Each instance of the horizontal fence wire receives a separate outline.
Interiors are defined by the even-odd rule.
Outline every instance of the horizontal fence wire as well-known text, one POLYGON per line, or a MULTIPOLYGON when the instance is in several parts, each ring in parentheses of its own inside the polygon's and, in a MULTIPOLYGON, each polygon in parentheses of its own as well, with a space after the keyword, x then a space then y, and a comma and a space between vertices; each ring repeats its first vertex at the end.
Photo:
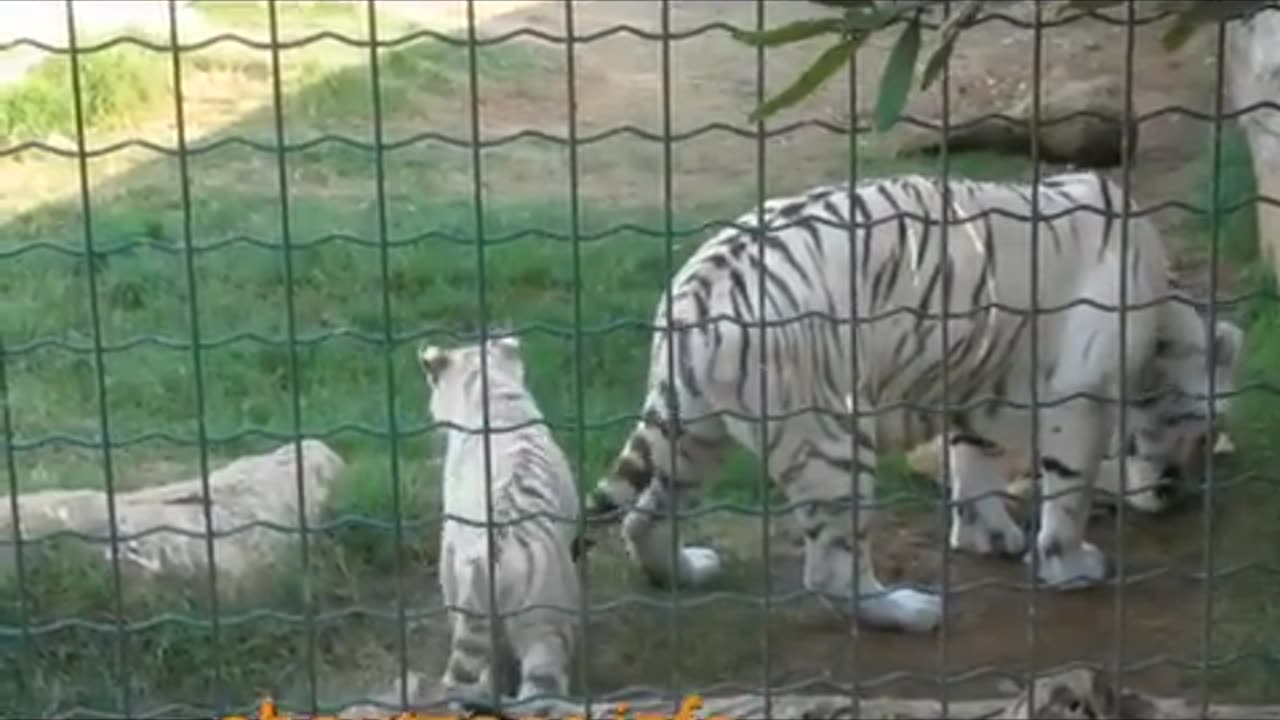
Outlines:
MULTIPOLYGON (((874 131, 858 119, 856 96, 862 91, 850 69, 850 124, 807 118, 786 123, 708 123, 679 132, 673 130, 670 81, 672 45, 696 42, 704 36, 765 29, 765 6, 759 2, 753 28, 715 21, 679 31, 670 29, 670 4, 661 2, 661 33, 622 23, 590 32, 576 32, 573 5, 564 2, 565 35, 528 27, 486 36, 479 35, 473 2, 467 1, 467 32, 452 34, 423 29, 384 38, 373 0, 365 4, 367 39, 332 31, 314 32, 292 40, 281 40, 279 12, 274 2, 266 4, 271 36, 264 41, 236 33, 221 33, 197 42, 179 43, 179 21, 175 1, 168 5, 168 42, 125 34, 99 42, 78 44, 73 2, 66 0, 66 23, 71 42, 63 46, 24 37, 0 42, 0 53, 28 49, 70 58, 76 136, 70 144, 28 139, 0 147, 0 160, 30 154, 74 160, 79 168, 76 190, 83 220, 79 238, 12 241, 0 236, 0 266, 39 254, 74 260, 87 260, 85 276, 89 333, 69 328, 63 334, 0 337, 0 408, 3 412, 4 465, 8 476, 8 511, 12 520, 12 536, 0 538, 0 551, 11 552, 20 584, 36 570, 26 556, 30 549, 68 538, 106 547, 111 569, 111 608, 99 608, 98 616, 35 617, 27 590, 20 586, 16 624, 0 624, 0 661, 10 666, 16 687, 25 689, 35 676, 33 654, 46 639, 71 630, 112 638, 114 695, 101 706, 50 707, 49 714, 95 717, 171 717, 255 711, 254 699, 227 697, 222 685, 234 672, 240 650, 227 645, 233 633, 267 621, 295 628, 302 639, 300 664, 305 674, 306 700, 298 708, 314 714, 334 709, 320 699, 322 683, 317 666, 323 628, 373 620, 395 623, 395 665, 400 691, 394 702, 372 697, 349 699, 393 711, 413 705, 406 686, 414 660, 410 629, 428 624, 445 625, 449 613, 470 613, 458 607, 424 608, 411 600, 406 578, 422 574, 409 567, 407 538, 439 526, 442 521, 488 528, 490 574, 494 569, 494 538, 517 524, 541 517, 578 525, 584 532, 591 523, 581 518, 541 513, 516 514, 503 519, 482 523, 442 512, 406 516, 400 450, 408 442, 452 429, 486 436, 486 475, 492 474, 488 445, 490 435, 526 428, 530 423, 506 426, 490 422, 487 401, 482 427, 464 427, 448 422, 417 423, 399 415, 397 397, 421 391, 396 382, 395 354, 419 341, 480 342, 508 336, 572 340, 573 390, 573 417, 537 421, 557 433, 572 433, 578 446, 570 462, 583 483, 602 470, 590 466, 584 450, 587 433, 624 428, 644 418, 639 412, 619 413, 588 420, 585 340, 628 331, 650 333, 697 328, 689 324, 679 325, 671 314, 671 285, 665 282, 667 317, 650 319, 618 318, 592 324, 583 309, 593 301, 583 290, 582 250, 624 234, 664 240, 663 273, 668 278, 680 268, 674 244, 683 238, 700 238, 728 228, 748 234, 765 223, 767 141, 812 129, 849 139, 848 183, 853 187, 859 182, 857 137, 874 131), (393 295, 385 289, 379 301, 380 330, 373 332, 339 325, 317 330, 303 326, 295 306, 296 256, 306 251, 345 246, 378 253, 380 278, 384 289, 391 286, 390 254, 393 249, 436 245, 475 248, 477 313, 474 331, 427 324, 403 333, 393 328, 393 295), (344 437, 388 441, 390 448, 384 469, 392 488, 392 521, 346 513, 320 520, 307 517, 307 488, 301 458, 293 463, 298 498, 296 522, 250 521, 216 529, 211 509, 211 448, 250 441, 290 443, 299 459, 304 438, 327 440, 344 437), (176 137, 172 145, 145 138, 131 138, 91 147, 85 121, 85 100, 79 94, 85 59, 117 47, 136 47, 171 59, 176 137), (182 56, 222 44, 271 52, 272 140, 224 135, 200 142, 191 141, 184 114, 182 56), (567 119, 565 135, 527 129, 487 138, 481 134, 483 85, 477 67, 479 50, 530 39, 562 48, 567 59, 567 119), (289 138, 282 68, 284 52, 332 41, 351 48, 367 50, 372 124, 367 138, 319 132, 300 140, 289 138), (399 49, 424 40, 467 51, 469 134, 464 137, 426 130, 395 138, 385 126, 380 52, 399 49), (662 133, 627 124, 587 133, 579 125, 577 111, 577 53, 595 43, 623 35, 661 45, 663 76, 662 133), (182 203, 181 243, 170 245, 104 234, 92 220, 103 202, 92 185, 88 163, 137 150, 178 162, 182 203), (501 232, 487 228, 482 152, 534 140, 567 149, 569 230, 562 232, 533 228, 501 232), (216 238, 199 236, 194 227, 189 163, 198 158, 237 147, 271 158, 280 196, 278 234, 270 237, 236 234, 216 238), (376 163, 375 182, 369 189, 376 213, 376 237, 337 232, 299 238, 291 225, 289 160, 298 154, 330 148, 344 148, 370 154, 376 163), (660 228, 626 222, 591 231, 584 227, 581 188, 580 150, 622 137, 660 145, 663 155, 663 221, 660 228), (388 217, 388 183, 385 165, 398 153, 409 153, 431 143, 468 151, 475 232, 461 233, 429 228, 399 235, 388 217), (30 535, 21 521, 22 457, 48 448, 99 452, 109 511, 109 531, 104 534, 64 530, 30 535), (164 525, 127 533, 116 524, 116 499, 121 468, 118 452, 147 445, 197 449, 203 508, 203 531, 164 525), (97 262, 145 250, 181 258, 187 302, 181 310, 188 332, 183 335, 154 333, 107 337, 99 301, 97 262), (219 334, 202 327, 200 286, 196 262, 238 248, 255 249, 282 259, 286 333, 278 337, 249 329, 219 334), (757 207, 733 219, 710 220, 681 227, 674 216, 673 152, 682 145, 695 143, 715 133, 754 141, 757 162, 753 176, 757 207), (485 259, 488 251, 520 243, 562 244, 571 250, 573 275, 572 324, 518 320, 501 329, 489 327, 494 314, 485 259), (190 434, 158 429, 130 433, 113 424, 108 359, 146 348, 158 348, 185 354, 172 360, 189 364, 194 387, 195 425, 190 434), (220 390, 204 359, 207 352, 240 344, 281 349, 287 353, 290 428, 284 431, 246 424, 230 432, 215 431, 207 420, 207 406, 220 390), (352 341, 381 353, 382 386, 368 391, 385 396, 385 424, 342 422, 304 428, 305 400, 299 389, 302 374, 300 352, 340 340, 352 341), (125 609, 126 579, 121 568, 121 551, 137 541, 163 534, 205 541, 208 568, 202 582, 212 604, 205 612, 160 611, 142 619, 131 618, 125 609), (215 542, 263 529, 299 538, 301 612, 263 607, 232 613, 221 607, 215 542), (13 368, 41 363, 39 354, 50 351, 92 361, 94 396, 97 431, 25 434, 14 417, 11 397, 20 390, 13 368), (390 534, 394 557, 393 588, 383 590, 391 610, 360 602, 337 610, 320 607, 310 568, 315 560, 313 543, 339 530, 362 527, 390 534), (207 664, 214 689, 207 701, 192 700, 152 707, 138 707, 140 680, 132 668, 147 646, 129 640, 147 632, 182 627, 210 633, 211 654, 207 664)), ((779 682, 772 667, 777 654, 773 639, 786 632, 786 611, 816 594, 811 590, 779 590, 773 587, 769 564, 773 552, 770 528, 774 518, 794 516, 817 501, 771 502, 702 501, 697 507, 675 507, 674 502, 660 511, 637 510, 637 515, 653 514, 674 523, 670 562, 679 565, 679 527, 684 522, 712 516, 760 517, 765 528, 759 548, 766 562, 763 594, 715 590, 689 597, 675 588, 654 598, 626 592, 619 599, 593 600, 588 592, 582 604, 572 608, 538 605, 511 612, 490 611, 491 621, 541 609, 576 614, 585 630, 589 619, 639 608, 670 610, 666 634, 673 647, 696 642, 697 628, 675 611, 731 603, 758 608, 761 637, 761 683, 723 682, 695 689, 702 696, 733 692, 763 693, 766 710, 780 694, 825 691, 848 693, 856 704, 858 696, 907 681, 932 686, 945 705, 956 687, 978 679, 1003 678, 1026 682, 1027 672, 991 664, 951 671, 951 640, 944 622, 935 672, 895 671, 873 677, 813 678, 799 682, 779 682)), ((856 223, 864 232, 886 223, 907 223, 940 228, 943 246, 956 242, 951 226, 991 217, 1045 221, 1079 211, 1129 221, 1175 210, 1190 217, 1215 219, 1264 204, 1280 208, 1280 199, 1258 195, 1231 203, 1226 202, 1218 185, 1223 125, 1258 112, 1280 112, 1280 102, 1265 101, 1227 110, 1223 99, 1225 30, 1217 26, 1215 103, 1212 113, 1175 105, 1137 112, 1133 106, 1134 68, 1134 30, 1166 21, 1174 14, 1151 3, 1129 3, 1119 11, 1078 11, 1056 16, 1037 7, 1034 22, 987 7, 971 24, 974 29, 992 22, 1035 34, 1036 58, 1032 73, 1035 101, 1030 124, 1042 130, 1083 118, 1110 119, 1098 112, 1078 111, 1041 118, 1041 34, 1088 19, 1126 29, 1126 119, 1137 126, 1163 119, 1188 119, 1213 125, 1214 188, 1207 208, 1177 199, 1155 202, 1135 210, 1126 206, 1109 213, 1100 208, 1077 206, 1056 214, 1038 212, 1038 193, 1032 193, 1032 211, 1028 215, 991 207, 963 216, 949 202, 941 220, 901 211, 856 223)), ((1251 661, 1276 659, 1268 653, 1214 650, 1211 635, 1213 611, 1210 588, 1216 583, 1249 574, 1280 577, 1280 565, 1259 561, 1229 563, 1214 557, 1212 508, 1215 495, 1251 484, 1271 482, 1264 470, 1240 472, 1230 479, 1215 476, 1211 458, 1206 472, 1203 563, 1198 571, 1165 567, 1142 570, 1123 568, 1126 499, 1117 497, 1120 573, 1099 583, 1097 592, 1115 592, 1114 627, 1123 644, 1125 637, 1125 590, 1169 577, 1206 586, 1200 658, 1192 660, 1167 654, 1135 660, 1121 647, 1106 665, 1119 685, 1127 675, 1159 667, 1198 673, 1202 704, 1209 701, 1208 675, 1251 661)), ((780 320, 755 319, 748 325, 730 315, 708 315, 704 323, 727 323, 761 331, 823 320, 841 328, 906 316, 916 321, 966 318, 998 310, 1014 315, 1043 315, 1085 305, 1108 311, 1117 307, 1078 298, 1060 306, 1038 306, 1031 310, 996 302, 973 305, 963 311, 934 313, 898 306, 877 314, 838 317, 827 314, 798 315, 780 320)), ((944 431, 953 414, 995 404, 1016 409, 1041 410, 1083 398, 1107 403, 1119 401, 1091 393, 1079 393, 1050 402, 1034 398, 1027 404, 995 396, 938 404, 897 401, 851 411, 856 418, 903 412, 942 417, 944 431)), ((1212 222, 1209 301, 1178 296, 1130 306, 1131 311, 1161 303, 1185 303, 1213 318, 1251 304, 1280 299, 1274 290, 1258 290, 1220 298, 1218 283, 1220 222, 1212 222)), ((1044 603, 1033 564, 1025 580, 984 579, 963 582, 950 579, 951 552, 944 541, 940 550, 944 607, 966 594, 992 590, 1033 595, 1035 603, 1044 603)), ((959 122, 949 115, 950 70, 942 72, 943 111, 941 121, 906 114, 900 124, 946 135, 994 121, 1014 128, 1026 121, 1003 113, 986 113, 959 122)), ((762 386, 759 414, 725 410, 681 416, 684 425, 715 417, 762 424, 761 443, 766 444, 777 425, 806 413, 845 418, 813 405, 786 412, 769 412, 767 390, 762 386)), ((673 662, 667 687, 636 685, 606 692, 587 691, 587 705, 687 695, 691 690, 673 662)), ((1265 381, 1239 382, 1233 391, 1214 391, 1211 380, 1210 393, 1214 398, 1233 398, 1247 394, 1280 394, 1280 384, 1265 381)), ((1085 665, 1072 663, 1042 667, 1036 658, 1035 604, 1026 618, 1032 674, 1042 674, 1085 665)), ((610 642, 601 631, 592 628, 585 636, 576 674, 585 686, 590 669, 592 645, 610 642)), ((949 1, 922 16, 920 28, 938 31, 952 11, 949 1)), ((753 59, 757 102, 765 98, 765 50, 760 48, 753 59)), ((942 497, 928 499, 945 526, 960 501, 942 497)), ((857 500, 846 507, 895 508, 911 501, 900 499, 857 500)), ((847 233, 856 249, 854 226, 818 219, 806 222, 847 233)), ((939 175, 949 176, 953 151, 943 142, 938 158, 939 175)), ((1033 131, 1031 153, 1036 185, 1043 180, 1037 136, 1033 131)), ((769 365, 772 359, 763 343, 757 350, 766 377, 786 370, 769 365)), ((654 361, 666 363, 669 375, 676 375, 675 343, 667 343, 668 355, 654 361)), ((757 493, 767 499, 771 483, 766 462, 760 473, 757 493)), ((850 646, 853 667, 866 653, 855 636, 850 646)), ((759 274, 757 303, 766 305, 765 272, 759 274)), ((1061 495, 1043 492, 1035 485, 1034 505, 1061 495)), ((769 227, 778 234, 801 224, 783 221, 769 227)), ((1133 162, 1122 163, 1127 196, 1133 162)), ((854 594, 829 598, 835 603, 860 597, 855 587, 854 594)), ((1031 223, 1032 247, 1037 247, 1038 223, 1031 223)), ((1039 443, 1034 443, 1032 467, 1039 467, 1039 443)), ((944 476, 949 470, 950 457, 943 453, 944 476)), ((1032 340, 1032 356, 1038 358, 1039 342, 1032 340)), ((948 368, 943 368, 942 387, 948 387, 948 368)), ((861 577, 854 552, 853 577, 861 577)), ((856 281, 851 307, 858 307, 856 281)), ((1122 382, 1119 396, 1131 399, 1122 382)), ((947 324, 943 324, 943 346, 947 345, 947 324)), ((974 497, 981 498, 1006 494, 1001 491, 974 497)), ((488 372, 483 372, 482 385, 488 387, 488 372)), ((583 562, 590 576, 590 554, 583 562)), ((499 624, 492 622, 495 644, 499 624)), ((852 498, 861 495, 855 487, 849 491, 852 498)), ((1033 412, 1033 435, 1039 419, 1033 412)), ((643 388, 636 386, 637 402, 643 388)), ((758 262, 764 263, 764 245, 758 262)))

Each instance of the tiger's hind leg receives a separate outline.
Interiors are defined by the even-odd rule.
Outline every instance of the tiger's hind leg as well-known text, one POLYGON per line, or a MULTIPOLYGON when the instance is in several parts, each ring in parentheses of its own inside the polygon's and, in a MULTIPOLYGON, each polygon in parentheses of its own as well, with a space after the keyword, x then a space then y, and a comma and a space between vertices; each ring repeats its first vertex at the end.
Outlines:
POLYGON ((1026 549, 1026 539, 1023 531, 1011 517, 1001 495, 1006 485, 1006 470, 1002 452, 995 443, 971 432, 956 432, 950 439, 952 516, 949 544, 953 549, 980 555, 1020 556, 1026 549))
POLYGON ((679 518, 672 519, 669 514, 681 508, 680 491, 672 492, 671 484, 656 480, 642 493, 634 508, 629 510, 622 524, 622 534, 629 557, 641 568, 653 587, 668 588, 674 584, 678 587, 695 588, 705 585, 720 574, 722 566, 719 554, 714 548, 677 544, 675 523, 679 522, 679 518), (673 555, 673 543, 676 547, 673 555))
POLYGON ((695 496, 701 483, 719 464, 732 441, 720 416, 709 414, 703 403, 687 401, 688 413, 697 420, 684 424, 669 422, 658 406, 660 401, 656 392, 647 404, 648 411, 632 433, 609 475, 599 483, 591 498, 592 514, 620 507, 635 496, 634 505, 626 509, 621 525, 621 533, 629 557, 645 573, 651 585, 661 588, 702 586, 721 573, 721 560, 714 548, 683 546, 672 552, 675 533, 670 513, 695 496))
POLYGON ((825 441, 821 448, 811 447, 797 458, 797 462, 779 473, 778 481, 796 508, 797 521, 805 536, 804 586, 838 606, 846 605, 853 592, 858 592, 855 612, 858 620, 870 626, 918 632, 930 631, 941 622, 941 602, 939 596, 908 588, 888 589, 880 582, 875 571, 870 536, 880 513, 871 505, 875 502, 875 452, 873 428, 869 419, 863 419, 857 438, 860 447, 855 463, 852 434, 841 433, 825 441), (854 551, 859 563, 856 586, 854 579, 854 551), (853 508, 856 497, 857 526, 855 534, 853 508))

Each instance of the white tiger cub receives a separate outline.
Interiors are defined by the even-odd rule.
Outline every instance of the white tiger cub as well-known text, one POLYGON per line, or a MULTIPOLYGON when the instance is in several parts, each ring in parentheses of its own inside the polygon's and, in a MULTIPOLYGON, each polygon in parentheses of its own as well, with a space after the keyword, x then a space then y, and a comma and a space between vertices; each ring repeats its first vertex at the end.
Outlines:
POLYGON ((628 552, 655 584, 702 584, 719 573, 720 557, 711 547, 683 547, 673 567, 666 508, 691 499, 734 441, 763 457, 774 481, 788 496, 805 537, 803 580, 807 589, 845 604, 856 591, 856 615, 863 624, 928 632, 941 621, 938 596, 909 588, 885 589, 873 568, 870 540, 877 451, 909 448, 939 433, 941 402, 946 399, 952 434, 952 548, 983 554, 1022 555, 1028 543, 997 494, 1005 483, 997 448, 1023 449, 1029 457, 1031 385, 1038 391, 1042 495, 1041 530, 1034 544, 1040 581, 1062 589, 1099 580, 1107 575, 1105 556, 1085 538, 1089 489, 1112 434, 1111 413, 1097 395, 1115 399, 1122 374, 1131 399, 1144 390, 1173 390, 1134 401, 1129 413, 1135 455, 1158 459, 1176 456, 1179 447, 1207 432, 1207 389, 1212 368, 1218 393, 1230 393, 1242 332, 1229 322, 1216 323, 1217 359, 1207 360, 1205 322, 1192 307, 1166 298, 1171 291, 1165 247, 1150 220, 1130 216, 1126 242, 1118 218, 1122 191, 1101 175, 1080 172, 1047 177, 1035 192, 1030 184, 903 176, 816 188, 799 197, 772 199, 710 238, 683 264, 656 305, 647 390, 640 420, 589 499, 588 516, 603 517, 624 508, 622 534, 628 552), (1038 205, 1039 254, 1034 273, 1031 234, 1033 196, 1038 205), (938 229, 945 209, 951 211, 946 253, 938 229), (1128 312, 1123 336, 1118 318, 1122 289, 1128 312), (849 404, 856 405, 860 421, 850 423, 849 404), (767 407, 770 421, 764 430, 758 421, 767 407))
POLYGON ((513 661, 519 664, 518 700, 551 693, 565 696, 569 687, 569 662, 574 650, 580 585, 572 552, 580 504, 570 465, 545 424, 539 406, 524 384, 524 367, 517 338, 491 339, 486 346, 489 406, 491 488, 496 607, 490 607, 489 534, 486 528, 486 468, 482 414, 481 345, 447 349, 423 345, 418 356, 429 387, 429 412, 435 421, 449 424, 443 470, 443 524, 439 577, 445 602, 451 609, 451 650, 441 684, 446 695, 488 696, 494 672, 504 693, 511 693, 507 672, 513 661), (499 618, 501 646, 495 656, 490 655, 491 614, 499 618))

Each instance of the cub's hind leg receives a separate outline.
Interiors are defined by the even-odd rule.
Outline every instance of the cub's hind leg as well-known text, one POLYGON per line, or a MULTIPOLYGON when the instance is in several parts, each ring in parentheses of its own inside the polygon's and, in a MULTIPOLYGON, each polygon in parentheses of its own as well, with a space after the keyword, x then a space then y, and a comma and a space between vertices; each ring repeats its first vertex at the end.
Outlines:
POLYGON ((505 663, 506 655, 500 641, 498 648, 491 648, 491 625, 487 613, 478 617, 455 611, 451 622, 452 629, 449 655, 441 681, 442 692, 455 706, 492 700, 494 680, 498 682, 498 695, 505 695, 507 691, 504 674, 500 670, 505 663))
POLYGON ((544 706, 553 700, 552 695, 567 696, 570 688, 570 665, 573 648, 573 617, 550 611, 528 624, 513 625, 510 630, 513 647, 519 659, 520 677, 516 701, 527 701, 538 697, 537 706, 544 706))
POLYGON ((493 699, 494 682, 499 696, 508 693, 510 654, 505 633, 499 632, 495 648, 493 631, 496 613, 490 613, 488 602, 487 564, 483 556, 460 562, 455 544, 447 541, 441 555, 445 563, 441 574, 444 600, 448 608, 451 628, 449 654, 441 681, 441 690, 456 706, 493 699))
POLYGON ((874 568, 871 533, 880 513, 871 505, 875 502, 875 458, 874 431, 871 419, 863 418, 856 436, 859 448, 855 463, 853 445, 855 435, 844 432, 825 438, 820 446, 809 445, 796 457, 796 461, 777 475, 778 482, 796 508, 797 521, 805 536, 804 586, 839 606, 846 606, 852 594, 857 591, 855 611, 859 621, 872 626, 918 632, 933 630, 941 620, 941 603, 938 596, 908 588, 888 589, 880 582, 874 568), (858 560, 857 583, 853 572, 855 552, 858 560), (857 523, 856 534, 854 529, 855 502, 857 523))
POLYGON ((1006 487, 1006 470, 1001 449, 993 442, 973 432, 957 430, 950 438, 952 519, 949 542, 953 549, 983 555, 1018 556, 1024 552, 1026 544, 1025 534, 1010 516, 1001 495, 1006 487))

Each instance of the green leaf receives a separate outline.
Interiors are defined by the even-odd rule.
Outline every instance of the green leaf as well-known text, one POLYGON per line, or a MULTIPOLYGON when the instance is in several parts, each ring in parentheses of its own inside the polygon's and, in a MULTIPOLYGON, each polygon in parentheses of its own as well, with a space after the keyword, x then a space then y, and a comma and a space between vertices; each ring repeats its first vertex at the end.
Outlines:
POLYGON ((1162 45, 1166 51, 1174 51, 1183 46, 1202 24, 1213 24, 1236 17, 1268 4, 1267 0, 1201 0, 1186 8, 1174 21, 1172 25, 1162 36, 1162 45))
POLYGON ((798 102, 815 91, 824 82, 845 65, 865 36, 859 35, 852 39, 843 40, 824 51, 791 85, 775 96, 763 103, 750 114, 751 122, 756 122, 798 102))
POLYGON ((926 61, 920 85, 921 91, 929 88, 953 51, 955 43, 963 29, 968 27, 977 16, 983 5, 982 0, 966 0, 965 4, 953 15, 941 29, 941 39, 938 46, 926 61))
POLYGON ((733 30, 732 35, 737 41, 756 46, 772 47, 805 40, 822 34, 841 33, 845 30, 844 20, 837 18, 823 18, 796 21, 776 28, 760 31, 733 30))
POLYGON ((875 109, 875 122, 878 130, 886 130, 896 123, 906 103, 912 82, 920 46, 920 26, 918 16, 912 18, 903 30, 891 51, 884 68, 875 109))

